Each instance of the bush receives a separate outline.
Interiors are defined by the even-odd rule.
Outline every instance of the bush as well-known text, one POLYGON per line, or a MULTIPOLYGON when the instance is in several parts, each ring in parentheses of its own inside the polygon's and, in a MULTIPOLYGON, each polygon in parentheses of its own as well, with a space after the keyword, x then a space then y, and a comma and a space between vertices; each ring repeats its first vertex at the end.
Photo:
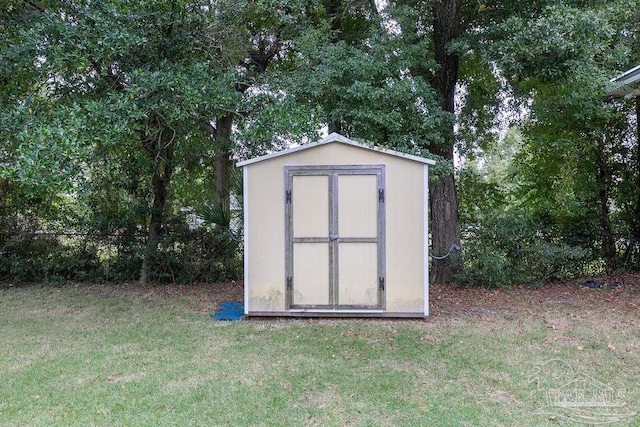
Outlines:
POLYGON ((491 287, 504 287, 521 284, 526 285, 539 285, 549 281, 572 278, 581 275, 587 262, 592 258, 589 250, 569 245, 552 237, 538 226, 534 220, 526 215, 512 212, 503 212, 488 217, 475 226, 466 228, 463 233, 463 256, 464 268, 457 278, 458 283, 491 287))
POLYGON ((84 240, 77 240, 72 242, 64 243, 57 236, 45 234, 23 233, 16 233, 7 239, 2 249, 2 256, 0 256, 0 280, 8 280, 20 282, 29 282, 44 281, 49 283, 70 280, 76 281, 93 280, 99 275, 100 265, 95 247, 84 240))
POLYGON ((217 227, 203 228, 192 230, 183 230, 172 237, 165 236, 159 248, 152 275, 152 281, 157 282, 187 283, 192 282, 218 282, 236 279, 242 274, 242 260, 239 250, 239 243, 224 229, 217 227))
MULTIPOLYGON (((56 283, 66 281, 119 282, 138 279, 144 250, 144 238, 136 235, 103 236, 95 235, 62 236, 50 234, 39 234, 20 232, 4 238, 4 244, 0 250, 0 281, 56 283)), ((238 242, 227 232, 217 227, 205 227, 194 230, 179 226, 180 229, 166 230, 152 266, 151 278, 154 282, 165 283, 214 282, 232 280, 240 277, 242 272, 242 259, 238 242)))

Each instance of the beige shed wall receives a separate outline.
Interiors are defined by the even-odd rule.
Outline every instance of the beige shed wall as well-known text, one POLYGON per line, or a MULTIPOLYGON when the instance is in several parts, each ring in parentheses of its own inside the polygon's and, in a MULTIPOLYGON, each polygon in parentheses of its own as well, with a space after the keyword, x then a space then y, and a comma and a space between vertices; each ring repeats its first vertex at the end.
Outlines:
MULTIPOLYGON (((246 252, 248 263, 245 268, 245 286, 249 312, 285 311, 285 274, 284 165, 297 165, 386 164, 386 312, 424 314, 425 300, 425 266, 424 215, 426 191, 425 186, 425 164, 385 154, 339 143, 329 143, 245 166, 247 212, 248 216, 245 232, 248 237, 246 252)), ((354 216, 375 215, 375 212, 352 212, 354 216)))

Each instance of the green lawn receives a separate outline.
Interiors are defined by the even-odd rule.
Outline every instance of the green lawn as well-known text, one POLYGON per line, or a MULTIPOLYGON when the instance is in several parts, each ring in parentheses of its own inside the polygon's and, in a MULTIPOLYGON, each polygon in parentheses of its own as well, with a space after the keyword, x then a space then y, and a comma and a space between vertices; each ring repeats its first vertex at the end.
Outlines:
POLYGON ((0 287, 0 425, 35 426, 69 425, 150 426, 168 425, 239 426, 249 425, 394 426, 489 426, 574 425, 569 419, 591 420, 591 424, 619 415, 622 421, 616 425, 640 425, 640 381, 640 324, 637 311, 610 304, 595 305, 587 301, 567 304, 520 299, 521 308, 440 314, 426 321, 327 320, 288 320, 212 322, 210 314, 195 310, 189 297, 177 295, 162 297, 149 292, 109 291, 109 286, 0 287), (565 408, 548 396, 558 396, 577 407, 565 408), (576 387, 588 397, 570 395, 576 387), (605 405, 595 407, 593 396, 605 405))

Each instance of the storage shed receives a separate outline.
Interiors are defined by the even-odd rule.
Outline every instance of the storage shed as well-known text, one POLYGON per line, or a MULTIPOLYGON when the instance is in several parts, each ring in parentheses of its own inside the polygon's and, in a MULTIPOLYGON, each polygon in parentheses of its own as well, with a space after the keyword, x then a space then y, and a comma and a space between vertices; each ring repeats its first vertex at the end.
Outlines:
POLYGON ((429 314, 428 240, 428 166, 435 164, 433 160, 361 144, 333 132, 323 140, 237 163, 243 168, 244 186, 244 309, 247 316, 314 316, 425 317, 429 314))

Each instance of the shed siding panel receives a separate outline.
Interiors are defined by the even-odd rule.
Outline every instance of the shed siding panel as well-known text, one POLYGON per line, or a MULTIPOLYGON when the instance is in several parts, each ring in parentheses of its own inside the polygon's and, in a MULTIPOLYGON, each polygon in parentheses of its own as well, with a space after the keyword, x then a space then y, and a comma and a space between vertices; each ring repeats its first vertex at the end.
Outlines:
POLYGON ((282 166, 267 162, 256 165, 250 169, 248 186, 249 194, 249 215, 250 219, 249 228, 245 231, 249 237, 249 282, 244 284, 249 287, 248 311, 282 311, 285 307, 284 222, 284 195, 282 166))
POLYGON ((424 251, 423 239, 424 233, 423 212, 426 189, 423 189, 424 177, 422 165, 402 163, 395 163, 392 173, 388 172, 386 201, 387 217, 387 310, 401 312, 422 312, 424 308, 424 263, 427 255, 424 251))
MULTIPOLYGON (((424 211, 426 192, 424 185, 424 164, 361 148, 335 143, 320 146, 245 166, 250 168, 249 198, 250 202, 249 213, 251 220, 249 229, 249 263, 249 311, 283 311, 285 307, 284 212, 284 165, 330 165, 375 163, 387 165, 386 176, 386 312, 424 313, 425 260, 427 256, 424 245, 424 211)), ((375 209, 370 212, 358 212, 355 217, 367 215, 363 220, 368 223, 372 215, 375 219, 375 209)), ((321 204, 316 209, 325 210, 321 204)))

